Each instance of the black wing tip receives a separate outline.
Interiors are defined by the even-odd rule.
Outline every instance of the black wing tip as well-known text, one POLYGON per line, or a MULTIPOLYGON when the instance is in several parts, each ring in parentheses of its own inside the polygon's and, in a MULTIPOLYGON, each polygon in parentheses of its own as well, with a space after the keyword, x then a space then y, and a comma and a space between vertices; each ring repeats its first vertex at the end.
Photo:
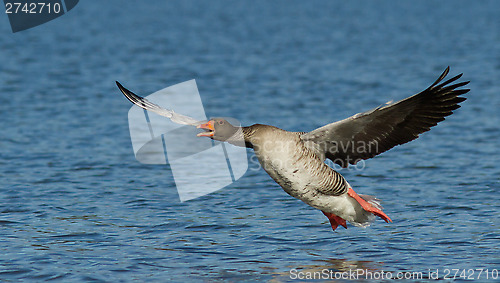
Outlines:
POLYGON ((120 91, 124 92, 125 91, 131 92, 127 90, 120 82, 116 81, 115 82, 117 86, 120 90, 120 91))
POLYGON ((122 86, 118 81, 115 81, 119 89, 126 98, 131 102, 135 104, 139 103, 140 101, 144 106, 144 104, 142 101, 143 98, 137 95, 131 91, 122 86))
POLYGON ((430 89, 434 87, 445 78, 448 74, 450 70, 450 69, 449 65, 438 78, 434 83, 430 85, 428 89, 430 89))
POLYGON ((447 66, 441 75, 439 80, 442 80, 443 79, 449 74, 450 70, 450 66, 447 66))
POLYGON ((115 81, 116 84, 120 91, 124 94, 126 94, 127 92, 131 92, 127 89, 121 84, 117 81, 115 81))
POLYGON ((450 69, 450 66, 448 66, 435 82, 430 86, 428 87, 427 91, 432 91, 430 90, 437 91, 445 91, 443 90, 454 92, 460 91, 461 93, 457 95, 459 95, 467 93, 470 89, 465 90, 463 89, 455 89, 461 87, 462 87, 470 83, 470 81, 466 81, 457 83, 453 85, 449 85, 453 82, 455 82, 460 79, 463 75, 463 73, 461 73, 449 79, 444 82, 442 82, 448 74, 450 69))

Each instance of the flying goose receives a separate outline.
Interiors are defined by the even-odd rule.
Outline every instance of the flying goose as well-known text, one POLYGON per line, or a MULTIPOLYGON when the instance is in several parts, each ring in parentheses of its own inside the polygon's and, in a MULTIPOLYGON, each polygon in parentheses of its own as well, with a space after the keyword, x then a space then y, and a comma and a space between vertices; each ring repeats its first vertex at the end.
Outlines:
POLYGON ((290 132, 270 125, 256 124, 246 127, 236 127, 223 118, 213 118, 208 121, 198 122, 191 118, 163 108, 131 92, 116 82, 122 93, 132 102, 138 106, 169 118, 175 122, 192 125, 204 130, 196 136, 247 146, 253 149, 264 170, 290 195, 303 201, 309 205, 322 211, 329 220, 333 231, 340 225, 347 228, 346 221, 358 227, 367 227, 377 216, 388 222, 393 222, 382 210, 379 200, 372 196, 357 194, 343 176, 326 164, 324 160, 329 159, 344 168, 359 161, 371 158, 396 146, 414 140, 451 114, 466 98, 459 96, 467 93, 470 89, 456 89, 467 85, 469 81, 456 83, 462 73, 442 83, 449 72, 448 66, 434 83, 419 93, 397 102, 386 104, 369 111, 356 114, 346 119, 329 124, 309 132, 290 132), (237 142, 243 140, 245 144, 237 142))

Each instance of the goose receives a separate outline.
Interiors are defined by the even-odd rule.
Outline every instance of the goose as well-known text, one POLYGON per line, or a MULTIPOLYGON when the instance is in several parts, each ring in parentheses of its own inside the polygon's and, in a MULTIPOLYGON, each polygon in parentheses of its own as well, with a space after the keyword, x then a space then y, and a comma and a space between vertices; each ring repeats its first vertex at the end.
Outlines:
POLYGON ((148 101, 123 87, 120 83, 116 82, 118 87, 127 99, 138 106, 167 117, 179 123, 191 125, 204 130, 196 135, 253 149, 262 167, 270 176, 288 194, 323 212, 328 219, 334 232, 339 225, 347 229, 347 222, 358 227, 368 227, 377 216, 388 223, 393 221, 383 212, 379 199, 369 195, 357 194, 345 178, 325 162, 327 158, 344 169, 362 160, 369 159, 394 147, 414 140, 453 113, 466 98, 462 96, 470 90, 461 88, 470 82, 456 82, 463 74, 457 75, 443 82, 450 70, 448 66, 434 83, 424 90, 398 102, 389 102, 369 111, 359 113, 340 121, 334 122, 308 132, 291 132, 269 125, 259 124, 243 127, 233 125, 223 118, 213 118, 207 121, 198 121, 164 108, 148 101))

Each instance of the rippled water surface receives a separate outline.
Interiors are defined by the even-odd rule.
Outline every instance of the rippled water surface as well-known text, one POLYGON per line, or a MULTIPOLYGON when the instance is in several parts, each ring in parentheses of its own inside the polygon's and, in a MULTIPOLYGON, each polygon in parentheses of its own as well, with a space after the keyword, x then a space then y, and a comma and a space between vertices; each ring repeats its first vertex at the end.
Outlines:
POLYGON ((500 40, 499 1, 417 2, 352 2, 330 1, 264 2, 202 1, 82 1, 69 13, 51 22, 13 35, 6 16, 0 17, 0 118, 0 280, 119 281, 259 280, 291 281, 290 271, 352 270, 428 272, 448 268, 471 269, 500 269, 499 143, 500 139, 500 40), (333 232, 322 213, 287 195, 254 162, 253 152, 249 151, 250 168, 243 178, 221 191, 181 204, 168 166, 139 164, 133 157, 126 114, 130 106, 114 85, 116 79, 142 95, 190 79, 196 79, 208 115, 236 117, 245 125, 256 123, 272 124, 285 129, 306 131, 379 105, 391 99, 400 99, 426 88, 450 64, 452 74, 462 73, 472 89, 462 108, 437 127, 414 142, 398 147, 357 167, 340 171, 359 193, 378 195, 393 223, 388 225, 379 219, 367 229, 352 227, 333 232))

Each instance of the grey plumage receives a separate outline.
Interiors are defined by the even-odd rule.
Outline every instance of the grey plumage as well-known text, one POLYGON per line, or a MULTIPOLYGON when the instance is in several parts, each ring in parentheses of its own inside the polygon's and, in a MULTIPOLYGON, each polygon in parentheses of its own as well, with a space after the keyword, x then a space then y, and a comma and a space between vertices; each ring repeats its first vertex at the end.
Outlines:
POLYGON ((351 117, 322 127, 303 135, 302 140, 315 142, 319 154, 323 154, 337 164, 343 167, 356 163, 361 160, 371 158, 396 146, 416 139, 422 133, 428 131, 439 122, 444 120, 446 116, 451 115, 455 109, 460 108, 458 104, 467 98, 458 96, 467 93, 470 89, 456 89, 468 85, 469 81, 448 85, 462 77, 462 73, 438 85, 446 76, 449 71, 449 66, 436 81, 424 91, 395 103, 385 105, 363 113, 359 113, 351 117))

